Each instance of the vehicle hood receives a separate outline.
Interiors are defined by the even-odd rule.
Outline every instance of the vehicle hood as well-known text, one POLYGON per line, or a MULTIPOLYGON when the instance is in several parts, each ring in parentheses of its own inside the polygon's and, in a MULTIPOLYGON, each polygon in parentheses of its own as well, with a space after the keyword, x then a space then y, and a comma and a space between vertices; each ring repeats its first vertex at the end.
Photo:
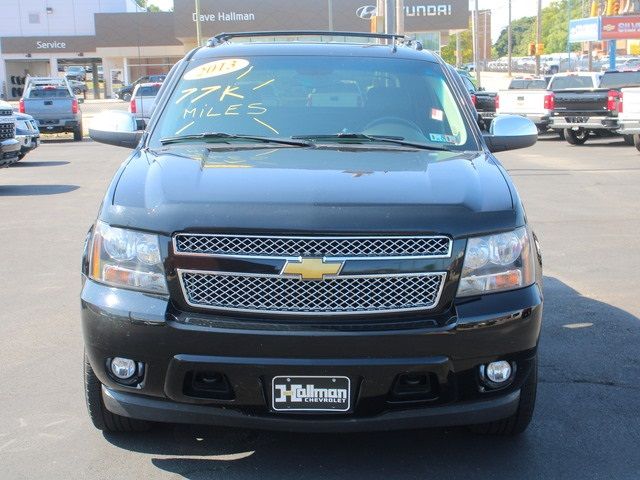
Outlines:
POLYGON ((209 149, 201 144, 183 144, 152 151, 140 150, 135 152, 112 185, 103 206, 101 219, 111 224, 148 230, 166 234, 187 230, 200 231, 308 233, 390 233, 443 233, 457 237, 515 227, 523 222, 519 209, 514 207, 510 185, 502 168, 491 155, 480 152, 438 152, 422 150, 341 148, 295 148, 209 149))

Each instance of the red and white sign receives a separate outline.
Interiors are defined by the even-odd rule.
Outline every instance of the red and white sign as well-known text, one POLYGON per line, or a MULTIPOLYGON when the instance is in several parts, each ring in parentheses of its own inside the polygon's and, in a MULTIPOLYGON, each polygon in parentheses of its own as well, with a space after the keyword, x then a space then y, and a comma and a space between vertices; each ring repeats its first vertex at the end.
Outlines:
POLYGON ((617 39, 640 39, 640 16, 634 15, 628 15, 626 16, 602 17, 602 40, 617 39))

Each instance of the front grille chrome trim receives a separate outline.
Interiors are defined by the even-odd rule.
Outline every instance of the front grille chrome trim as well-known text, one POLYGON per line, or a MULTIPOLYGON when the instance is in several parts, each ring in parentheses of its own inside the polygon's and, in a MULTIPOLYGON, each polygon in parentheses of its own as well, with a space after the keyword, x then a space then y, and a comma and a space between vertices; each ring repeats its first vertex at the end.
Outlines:
POLYGON ((310 236, 247 235, 191 233, 179 233, 172 236, 173 253, 177 256, 197 256, 215 258, 220 258, 288 260, 298 260, 303 257, 320 257, 328 261, 367 260, 401 260, 447 258, 451 257, 453 242, 451 238, 445 235, 441 235, 371 236, 334 236, 330 237, 310 236), (296 252, 296 254, 268 254, 225 253, 195 252, 180 250, 178 243, 178 237, 200 237, 236 239, 251 239, 276 241, 280 240, 287 241, 335 242, 348 241, 380 242, 409 241, 447 241, 446 251, 430 254, 413 254, 409 253, 390 255, 333 255, 322 252, 312 253, 296 252))
POLYGON ((301 280, 279 275, 217 271, 181 269, 177 269, 179 282, 185 302, 190 306, 195 308, 225 312, 230 312, 269 315, 309 316, 371 315, 378 314, 400 313, 432 310, 439 305, 448 272, 426 272, 391 274, 345 275, 327 275, 323 281, 301 280), (429 304, 421 305, 416 307, 360 310, 343 310, 337 311, 315 310, 311 311, 305 310, 286 310, 239 308, 205 304, 192 301, 185 282, 185 274, 209 276, 231 276, 235 277, 272 278, 278 280, 287 280, 309 284, 320 284, 333 280, 358 279, 386 279, 404 277, 420 278, 429 277, 437 279, 438 283, 437 291, 429 304))

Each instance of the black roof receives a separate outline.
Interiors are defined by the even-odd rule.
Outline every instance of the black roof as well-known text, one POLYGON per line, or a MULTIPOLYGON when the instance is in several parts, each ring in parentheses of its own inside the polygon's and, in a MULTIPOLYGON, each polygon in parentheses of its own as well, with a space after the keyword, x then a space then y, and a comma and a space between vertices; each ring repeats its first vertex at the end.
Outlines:
POLYGON ((195 52, 191 58, 195 60, 224 57, 249 56, 342 56, 388 58, 413 59, 436 62, 435 55, 427 50, 419 50, 400 44, 395 48, 390 44, 362 43, 334 42, 288 41, 249 42, 234 41, 213 46, 202 47, 195 52))

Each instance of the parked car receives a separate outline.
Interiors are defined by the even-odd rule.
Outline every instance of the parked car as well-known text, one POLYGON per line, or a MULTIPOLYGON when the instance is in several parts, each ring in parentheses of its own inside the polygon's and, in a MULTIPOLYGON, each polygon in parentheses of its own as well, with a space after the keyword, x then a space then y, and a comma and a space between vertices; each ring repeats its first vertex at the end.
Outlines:
POLYGON ((83 137, 82 124, 82 113, 78 104, 83 102, 83 98, 76 98, 69 83, 66 78, 42 77, 29 77, 22 97, 19 101, 19 112, 31 115, 36 121, 41 133, 59 133, 68 132, 73 133, 74 141, 81 141, 83 137))
POLYGON ((40 133, 36 122, 31 115, 16 113, 16 139, 20 144, 20 152, 18 156, 19 161, 28 153, 38 147, 40 143, 40 133))
POLYGON ((130 101, 133 91, 138 84, 143 83, 163 83, 166 77, 165 73, 160 75, 149 75, 141 77, 136 80, 130 84, 124 86, 115 92, 116 97, 122 100, 126 101, 130 101))
POLYGON ((439 56, 412 45, 360 44, 336 40, 363 37, 361 32, 334 34, 336 41, 318 44, 316 32, 310 41, 287 42, 275 32, 253 32, 251 42, 225 42, 237 34, 226 34, 191 52, 173 68, 158 95, 157 106, 145 131, 136 131, 136 118, 124 111, 106 112, 96 117, 89 130, 93 140, 134 148, 109 186, 96 221, 89 230, 82 262, 81 312, 85 345, 85 391, 89 414, 96 428, 108 431, 143 430, 150 421, 201 423, 249 428, 328 431, 382 430, 471 423, 478 433, 514 435, 524 431, 533 415, 537 378, 537 350, 543 303, 540 252, 514 184, 492 152, 531 146, 537 139, 536 127, 524 117, 497 116, 483 135, 459 78, 439 56), (309 94, 336 84, 335 100, 309 104, 309 94), (365 100, 355 104, 342 82, 355 81, 365 100))
POLYGON ((547 82, 544 78, 538 77, 530 77, 526 78, 516 78, 512 80, 507 90, 502 90, 498 92, 496 99, 497 106, 496 111, 499 114, 520 115, 529 119, 535 124, 539 132, 543 132, 547 131, 551 120, 551 113, 553 109, 552 98, 553 94, 546 90, 547 86, 547 82))
POLYGON ((68 82, 71 88, 73 93, 76 95, 83 95, 87 92, 87 87, 85 83, 80 81, 74 80, 69 80, 68 78, 68 82))
POLYGON ((86 71, 85 67, 81 66, 69 66, 66 70, 65 75, 67 79, 71 80, 75 80, 83 82, 86 81, 86 71))
POLYGON ((478 89, 477 88, 478 86, 477 84, 477 80, 474 75, 472 75, 470 71, 463 68, 457 68, 456 71, 460 76, 465 77, 473 84, 474 88, 478 89))
POLYGON ((495 117, 496 111, 496 92, 487 92, 483 89, 478 89, 475 84, 471 81, 469 77, 461 75, 461 79, 465 88, 469 93, 472 103, 481 119, 480 124, 481 128, 488 129, 491 120, 495 117))
POLYGON ((0 100, 0 167, 6 167, 18 161, 18 156, 20 152, 20 143, 15 139, 16 129, 16 120, 11 105, 4 101, 0 100))
POLYGON ((146 123, 152 114, 157 95, 162 85, 161 83, 138 83, 135 88, 132 95, 129 106, 128 111, 133 114, 136 119, 142 120, 146 123))
POLYGON ((640 86, 638 87, 622 88, 619 95, 617 107, 618 111, 618 124, 619 128, 618 133, 625 136, 633 136, 634 144, 639 151, 640 149, 640 86))
MULTIPOLYGON (((551 128, 556 129, 564 129, 564 137, 571 145, 582 145, 587 141, 591 132, 614 133, 619 129, 618 120, 618 103, 621 89, 628 87, 640 86, 640 71, 605 71, 598 80, 593 73, 591 79, 586 73, 582 79, 577 73, 570 77, 565 77, 571 80, 580 79, 580 87, 565 89, 557 91, 555 87, 559 84, 560 80, 553 79, 550 86, 554 93, 554 107, 551 128)), ((633 138, 627 135, 622 138, 629 144, 633 144, 633 138)))

